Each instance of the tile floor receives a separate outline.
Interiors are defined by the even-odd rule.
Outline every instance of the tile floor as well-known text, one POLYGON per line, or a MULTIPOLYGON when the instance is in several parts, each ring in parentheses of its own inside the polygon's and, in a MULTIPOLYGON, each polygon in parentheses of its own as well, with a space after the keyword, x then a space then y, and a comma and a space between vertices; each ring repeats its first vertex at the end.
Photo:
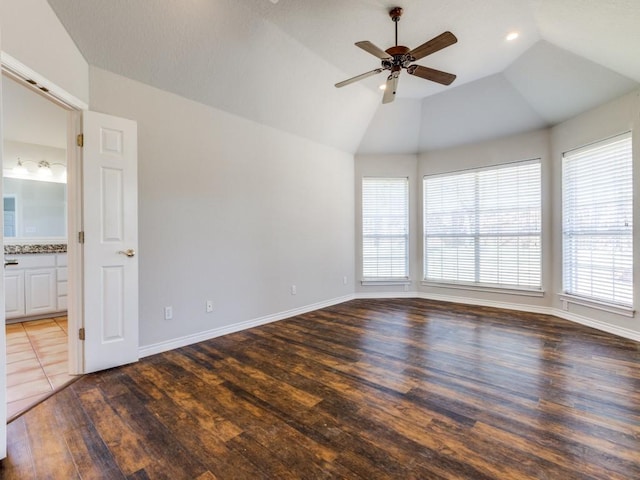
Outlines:
POLYGON ((67 317, 63 316, 6 325, 7 359, 7 418, 11 419, 75 378, 76 377, 68 375, 67 358, 67 317))

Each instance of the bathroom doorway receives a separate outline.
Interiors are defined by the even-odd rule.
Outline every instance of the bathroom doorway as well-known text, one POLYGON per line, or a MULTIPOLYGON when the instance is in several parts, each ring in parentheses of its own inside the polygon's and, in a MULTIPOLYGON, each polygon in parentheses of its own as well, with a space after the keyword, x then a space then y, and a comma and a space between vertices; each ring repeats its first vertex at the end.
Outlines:
POLYGON ((4 217, 5 301, 7 353, 7 418, 10 420, 74 379, 68 372, 67 279, 67 222, 68 210, 66 176, 67 171, 68 111, 37 92, 18 82, 3 73, 3 195, 4 217))

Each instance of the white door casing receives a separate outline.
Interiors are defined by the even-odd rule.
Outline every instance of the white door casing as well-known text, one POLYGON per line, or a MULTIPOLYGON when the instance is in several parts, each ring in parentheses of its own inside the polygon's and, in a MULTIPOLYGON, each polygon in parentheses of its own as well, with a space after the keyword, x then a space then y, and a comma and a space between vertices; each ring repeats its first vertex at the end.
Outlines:
POLYGON ((138 361, 138 301, 137 166, 137 122, 94 112, 84 111, 83 116, 83 129, 84 141, 82 165, 84 253, 84 304, 83 311, 85 333, 84 352, 84 374, 138 361))

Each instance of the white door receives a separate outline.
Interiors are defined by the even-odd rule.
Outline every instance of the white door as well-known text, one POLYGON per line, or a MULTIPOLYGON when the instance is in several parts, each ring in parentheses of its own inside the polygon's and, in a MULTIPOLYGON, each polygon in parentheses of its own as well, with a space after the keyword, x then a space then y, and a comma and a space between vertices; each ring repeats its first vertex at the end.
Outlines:
POLYGON ((138 279, 137 234, 137 126, 136 122, 93 112, 83 112, 84 145, 82 162, 84 252, 84 309, 83 313, 85 333, 84 352, 84 372, 88 373, 137 361, 138 357, 138 279))

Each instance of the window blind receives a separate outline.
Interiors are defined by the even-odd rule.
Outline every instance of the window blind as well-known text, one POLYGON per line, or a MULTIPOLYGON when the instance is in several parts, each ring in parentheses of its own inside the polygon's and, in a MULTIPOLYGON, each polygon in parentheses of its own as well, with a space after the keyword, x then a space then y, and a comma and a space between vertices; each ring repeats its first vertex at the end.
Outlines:
POLYGON ((633 303, 633 245, 632 226, 633 218, 632 149, 631 134, 628 133, 563 155, 563 288, 565 293, 631 307, 633 303))
POLYGON ((541 288, 541 168, 539 159, 530 161, 441 175, 424 177, 424 280, 429 281, 463 283, 502 287, 541 288))
POLYGON ((363 279, 408 279, 408 201, 408 178, 387 178, 365 177, 362 181, 363 266, 363 279))

